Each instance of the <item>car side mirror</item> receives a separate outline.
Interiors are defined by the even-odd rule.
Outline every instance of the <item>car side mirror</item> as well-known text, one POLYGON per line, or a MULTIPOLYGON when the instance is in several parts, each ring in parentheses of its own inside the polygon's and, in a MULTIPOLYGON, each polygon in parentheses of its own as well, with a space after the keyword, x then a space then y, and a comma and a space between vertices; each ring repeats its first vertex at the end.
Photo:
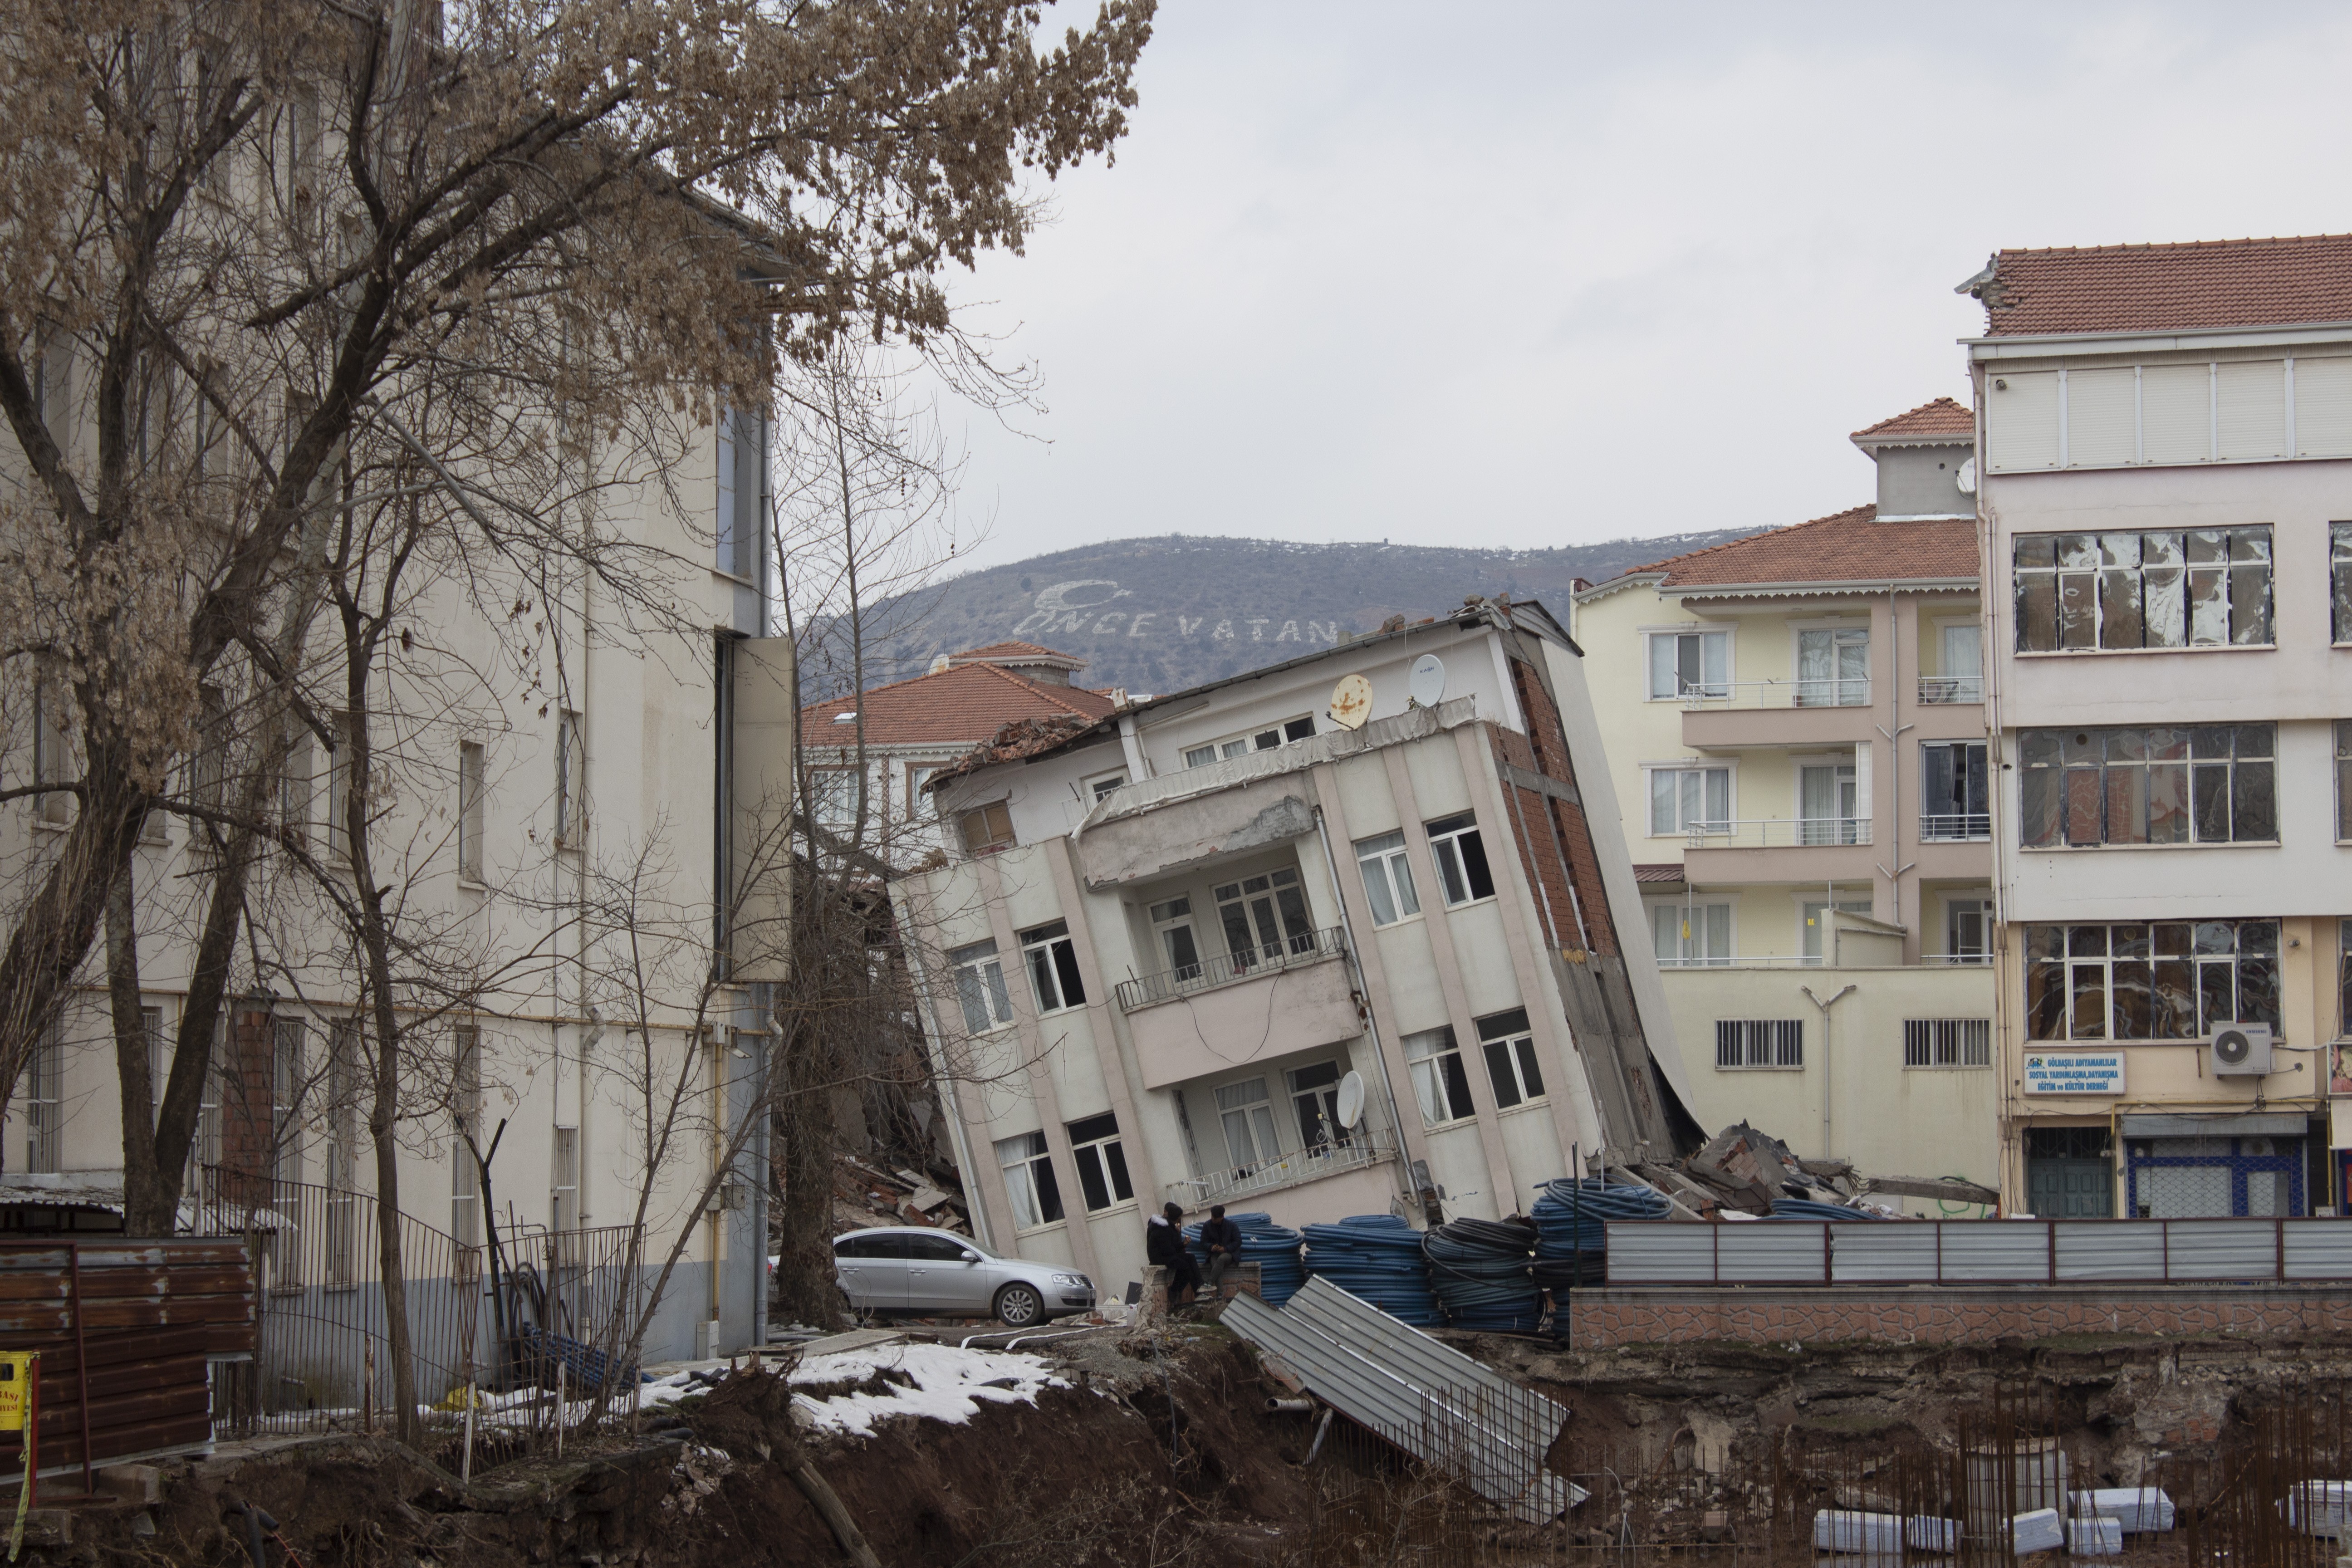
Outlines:
POLYGON ((980 1256, 974 1252, 966 1249, 961 1255, 961 1260, 969 1263, 976 1263, 982 1261, 980 1256))

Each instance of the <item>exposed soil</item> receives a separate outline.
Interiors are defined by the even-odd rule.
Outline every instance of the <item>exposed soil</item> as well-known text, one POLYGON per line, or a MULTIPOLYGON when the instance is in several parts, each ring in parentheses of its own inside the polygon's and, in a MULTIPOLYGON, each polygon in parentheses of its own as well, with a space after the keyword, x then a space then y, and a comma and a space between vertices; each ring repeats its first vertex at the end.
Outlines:
MULTIPOLYGON (((909 1419, 887 1421, 871 1438, 810 1437, 794 1422, 784 1384, 772 1373, 740 1374, 593 1452, 507 1463, 466 1486, 442 1468, 384 1439, 311 1439, 169 1468, 161 1505, 79 1511, 69 1544, 36 1528, 23 1562, 233 1568, 248 1563, 242 1503, 268 1510, 309 1568, 500 1568, 585 1563, 719 1568, 845 1563, 845 1553, 790 1472, 800 1462, 824 1477, 882 1563, 899 1568, 1123 1568, 1129 1564, 1282 1563, 1295 1553, 1332 1466, 1360 1461, 1366 1443, 1334 1443, 1312 1471, 1301 1469, 1315 1422, 1263 1409, 1267 1390, 1249 1349, 1213 1327, 1070 1342, 1061 1368, 1074 1386, 1044 1391, 1036 1405, 987 1405, 965 1426, 909 1419)), ((2352 1342, 2072 1340, 1982 1348, 1673 1346, 1576 1355, 1528 1340, 1461 1342, 1512 1375, 1559 1397, 1576 1411, 1554 1452, 1554 1468, 1587 1476, 1602 1465, 1641 1497, 1643 1540, 1702 1540, 1706 1511, 1753 1506, 1760 1479, 1794 1450, 1853 1454, 1857 1478, 1893 1455, 1949 1448, 1957 1413, 1995 1396, 2029 1399, 2047 1415, 2074 1461, 2074 1485, 2130 1485, 2183 1456, 2210 1451, 2269 1411, 2352 1383, 2352 1342)), ((1573 1542, 1597 1521, 1578 1520, 1562 1537, 1573 1542)))

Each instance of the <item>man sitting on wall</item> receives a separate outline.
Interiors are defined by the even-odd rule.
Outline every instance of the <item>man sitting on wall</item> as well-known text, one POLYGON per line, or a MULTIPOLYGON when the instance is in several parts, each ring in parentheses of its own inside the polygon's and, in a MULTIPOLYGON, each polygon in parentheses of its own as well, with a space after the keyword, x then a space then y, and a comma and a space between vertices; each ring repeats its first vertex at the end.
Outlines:
POLYGON ((1181 1233, 1181 1207, 1173 1202, 1165 1205, 1162 1215, 1151 1217, 1147 1226, 1147 1260, 1167 1270, 1169 1307, 1192 1304, 1202 1279, 1199 1267, 1185 1245, 1181 1233))
POLYGON ((1213 1294, 1216 1293, 1223 1277, 1240 1258, 1243 1238, 1237 1224, 1226 1218, 1224 1205, 1219 1205, 1212 1207, 1210 1219, 1202 1227, 1201 1239, 1208 1253, 1206 1281, 1213 1294))

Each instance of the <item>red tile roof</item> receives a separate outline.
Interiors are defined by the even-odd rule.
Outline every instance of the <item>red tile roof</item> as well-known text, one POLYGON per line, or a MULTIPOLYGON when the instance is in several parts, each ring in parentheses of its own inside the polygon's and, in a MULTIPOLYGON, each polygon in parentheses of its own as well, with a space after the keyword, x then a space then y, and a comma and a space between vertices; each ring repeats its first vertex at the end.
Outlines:
POLYGON ((1685 868, 1679 863, 1643 864, 1637 863, 1633 867, 1637 885, 1680 885, 1685 879, 1685 868))
POLYGON ((1851 440, 1866 447, 1883 442, 1895 443, 1937 437, 1956 437, 1973 441, 1975 432, 1974 416, 1971 409, 1949 397, 1937 399, 1852 433, 1851 440))
POLYGON ((951 664, 985 662, 1021 667, 1035 665, 1076 670, 1084 668, 1087 662, 1084 658, 1031 643, 1017 641, 1003 641, 978 648, 955 653, 949 656, 951 664))
MULTIPOLYGON (((868 746, 938 746, 943 751, 961 750, 986 742, 1006 724, 1020 721, 1076 717, 1092 722, 1116 710, 1108 693, 1030 680, 997 663, 971 662, 803 709, 801 743, 815 747, 854 744, 856 727, 834 721, 837 715, 861 711, 868 746)), ((1034 650, 1059 659, 1067 658, 1047 649, 1034 650)), ((1035 645, 996 645, 1028 649, 1035 645)))
POLYGON ((2150 331, 2239 326, 2263 326, 2352 320, 2352 234, 2072 248, 2002 250, 1995 255, 1987 271, 1959 287, 1987 305, 1988 335, 2150 331))
POLYGON ((1662 588, 1734 587, 1791 584, 1884 584, 1889 582, 1974 579, 1979 572, 1976 531, 1973 519, 1878 522, 1874 505, 1865 505, 1800 524, 1759 533, 1637 568, 1626 575, 1663 574, 1662 588))

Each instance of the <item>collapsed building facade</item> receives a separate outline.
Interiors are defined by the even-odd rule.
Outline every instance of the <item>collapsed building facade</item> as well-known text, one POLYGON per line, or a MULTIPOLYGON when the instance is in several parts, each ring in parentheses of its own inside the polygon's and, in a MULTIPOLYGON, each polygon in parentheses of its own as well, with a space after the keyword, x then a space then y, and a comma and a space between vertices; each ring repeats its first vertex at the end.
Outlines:
POLYGON ((1370 1212, 1495 1217, 1519 1210, 1572 1163, 1671 1158, 1698 1139, 1574 644, 1540 605, 1473 601, 1448 617, 1387 627, 1324 653, 1080 721, 1003 735, 932 784, 950 858, 893 883, 981 1239, 1000 1251, 1072 1265, 1110 1289, 1142 1276, 1144 1217, 1167 1201, 1262 1209, 1291 1226, 1370 1212))

